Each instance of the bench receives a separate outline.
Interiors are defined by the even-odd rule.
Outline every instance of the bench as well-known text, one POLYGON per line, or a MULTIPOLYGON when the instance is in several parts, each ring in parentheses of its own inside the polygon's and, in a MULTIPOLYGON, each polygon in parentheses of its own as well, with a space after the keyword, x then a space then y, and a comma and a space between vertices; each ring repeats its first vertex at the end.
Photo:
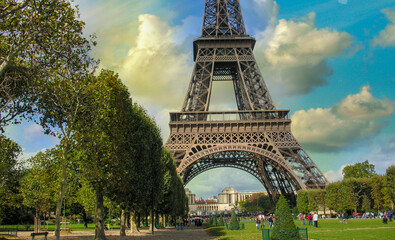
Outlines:
POLYGON ((45 236, 45 240, 47 240, 47 238, 48 232, 43 232, 41 233, 31 233, 32 239, 33 240, 34 240, 35 236, 45 235, 43 236, 45 236))

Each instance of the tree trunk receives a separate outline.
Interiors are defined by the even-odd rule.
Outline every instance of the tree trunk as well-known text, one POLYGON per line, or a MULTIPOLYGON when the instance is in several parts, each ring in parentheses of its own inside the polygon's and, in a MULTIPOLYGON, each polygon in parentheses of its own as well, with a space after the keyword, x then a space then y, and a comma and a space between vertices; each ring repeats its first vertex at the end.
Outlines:
POLYGON ((83 209, 82 214, 83 219, 84 223, 84 227, 86 230, 87 226, 88 228, 87 217, 85 209, 83 209))
POLYGON ((106 240, 106 238, 104 230, 104 222, 103 215, 104 217, 103 196, 101 188, 96 191, 96 205, 95 224, 95 240, 106 240))
POLYGON ((122 209, 120 221, 120 236, 126 236, 126 215, 125 210, 122 209))
POLYGON ((135 213, 131 212, 130 213, 130 231, 131 233, 135 233, 139 232, 136 224, 136 218, 135 213))
POLYGON ((154 218, 154 211, 151 211, 150 218, 151 216, 150 228, 151 234, 154 234, 155 223, 154 218))
POLYGON ((58 199, 56 210, 56 219, 55 232, 55 236, 56 240, 60 240, 60 222, 62 205, 65 188, 66 183, 67 179, 66 171, 68 154, 68 145, 67 140, 64 141, 67 143, 64 143, 62 157, 62 169, 61 182, 61 186, 59 194, 58 199))
POLYGON ((34 232, 37 233, 39 232, 39 223, 40 219, 39 218, 38 212, 36 209, 36 214, 34 218, 34 232))
POLYGON ((141 215, 139 212, 137 215, 137 227, 140 228, 141 226, 140 227, 141 219, 141 215))

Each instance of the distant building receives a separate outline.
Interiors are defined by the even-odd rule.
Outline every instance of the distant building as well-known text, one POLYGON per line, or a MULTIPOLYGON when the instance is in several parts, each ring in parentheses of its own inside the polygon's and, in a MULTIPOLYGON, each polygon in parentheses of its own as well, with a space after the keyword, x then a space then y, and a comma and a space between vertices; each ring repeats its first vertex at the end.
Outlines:
POLYGON ((224 212, 230 212, 234 209, 236 204, 241 201, 246 201, 247 197, 251 197, 255 193, 259 192, 249 192, 239 193, 232 187, 226 187, 219 195, 209 198, 205 201, 201 199, 196 200, 195 197, 196 195, 192 193, 189 189, 185 189, 187 195, 188 195, 189 199, 188 204, 189 202, 189 211, 197 214, 198 215, 206 215, 219 213, 224 212))

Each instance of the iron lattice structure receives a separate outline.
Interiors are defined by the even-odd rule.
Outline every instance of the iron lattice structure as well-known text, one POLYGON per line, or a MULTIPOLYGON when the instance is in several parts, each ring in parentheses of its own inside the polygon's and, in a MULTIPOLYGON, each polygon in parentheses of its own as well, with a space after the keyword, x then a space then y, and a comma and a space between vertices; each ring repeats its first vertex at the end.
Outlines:
POLYGON ((229 167, 241 169, 251 174, 261 182, 270 196, 274 201, 281 194, 287 197, 291 203, 295 203, 295 192, 300 189, 315 188, 323 188, 328 182, 321 172, 299 144, 291 132, 291 121, 289 117, 289 110, 277 110, 266 86, 253 54, 255 39, 247 35, 244 24, 239 1, 235 0, 206 0, 202 32, 202 36, 194 41, 194 57, 195 65, 191 80, 181 112, 170 113, 170 135, 166 145, 172 152, 176 160, 178 173, 182 176, 185 184, 201 173, 214 168, 223 167, 229 167), (238 110, 217 112, 209 111, 211 92, 213 81, 232 81, 234 89, 238 110))

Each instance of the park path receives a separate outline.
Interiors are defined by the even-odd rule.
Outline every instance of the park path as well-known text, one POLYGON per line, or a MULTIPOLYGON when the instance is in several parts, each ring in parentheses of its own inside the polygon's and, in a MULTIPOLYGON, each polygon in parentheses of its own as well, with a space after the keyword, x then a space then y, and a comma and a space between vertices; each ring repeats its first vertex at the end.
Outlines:
MULTIPOLYGON (((155 230, 153 236, 149 230, 142 230, 137 234, 131 234, 130 232, 126 232, 127 236, 123 237, 119 237, 119 230, 107 230, 106 235, 108 240, 130 240, 134 239, 149 240, 153 239, 164 240, 199 240, 214 239, 214 237, 210 237, 202 227, 190 226, 178 231, 176 229, 172 228, 161 229, 155 230)), ((74 231, 70 234, 66 235, 61 235, 61 240, 90 240, 94 239, 94 231, 74 231)), ((18 238, 12 238, 15 239, 31 239, 30 234, 32 232, 18 232, 18 238)), ((56 238, 52 235, 52 231, 48 236, 48 240, 53 240, 56 238)), ((38 240, 44 239, 44 237, 38 236, 34 238, 38 240)))

